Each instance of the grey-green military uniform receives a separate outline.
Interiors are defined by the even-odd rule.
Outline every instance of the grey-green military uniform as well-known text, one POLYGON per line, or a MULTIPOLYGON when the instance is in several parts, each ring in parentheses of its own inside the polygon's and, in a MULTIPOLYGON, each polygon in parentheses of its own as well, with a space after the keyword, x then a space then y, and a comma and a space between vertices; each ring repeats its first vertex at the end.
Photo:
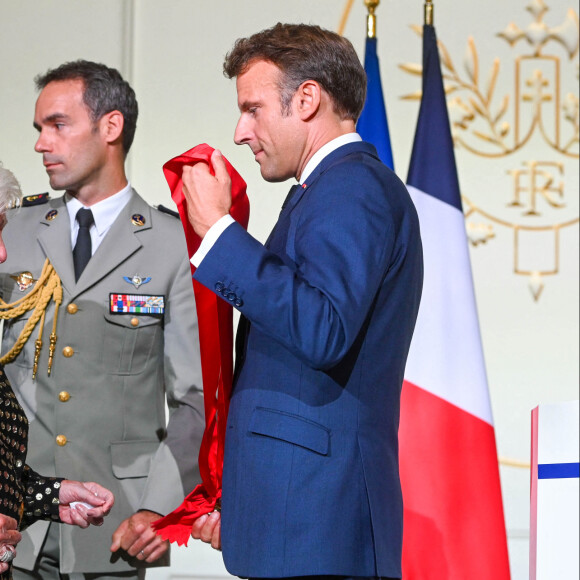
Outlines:
MULTIPOLYGON (((69 217, 63 197, 44 204, 10 211, 3 235, 9 259, 0 266, 0 288, 5 302, 14 302, 32 289, 21 290, 12 276, 28 270, 37 280, 47 256, 61 279, 64 299, 58 315, 56 352, 50 378, 48 374, 48 346, 54 313, 54 303, 48 307, 36 380, 32 380, 34 345, 39 330, 35 328, 21 355, 4 369, 29 418, 30 428, 28 463, 41 473, 100 483, 115 494, 115 505, 103 526, 86 529, 60 525, 60 550, 61 572, 120 572, 133 569, 133 564, 110 553, 112 534, 122 521, 141 508, 164 514, 174 509, 199 481, 197 457, 204 426, 198 332, 190 269, 182 226, 177 218, 154 210, 134 191, 76 284, 73 268, 69 217), (164 297, 163 314, 113 313, 109 294, 164 297), (166 427, 165 399, 169 408, 169 420, 166 427)), ((28 530, 18 548, 18 567, 31 570, 48 528, 43 521, 28 530)), ((7 352, 17 338, 28 314, 5 324, 2 353, 7 352)))

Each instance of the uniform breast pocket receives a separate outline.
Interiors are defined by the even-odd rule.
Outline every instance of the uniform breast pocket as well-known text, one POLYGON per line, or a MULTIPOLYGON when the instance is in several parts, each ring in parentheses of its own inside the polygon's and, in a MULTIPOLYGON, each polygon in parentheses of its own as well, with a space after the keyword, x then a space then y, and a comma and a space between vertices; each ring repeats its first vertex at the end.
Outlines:
POLYGON ((103 337, 103 366, 107 373, 118 375, 134 375, 139 374, 161 363, 163 354, 163 315, 146 315, 127 313, 120 314, 108 312, 109 305, 106 303, 105 320, 105 331, 103 337))
MULTIPOLYGON (((4 321, 1 355, 3 357, 11 353, 12 349, 29 334, 28 330, 24 332, 29 321, 29 313, 14 319, 4 321)), ((26 368, 32 368, 34 357, 34 345, 35 341, 38 337, 38 330, 32 329, 32 332, 19 353, 13 361, 13 364, 26 368)))

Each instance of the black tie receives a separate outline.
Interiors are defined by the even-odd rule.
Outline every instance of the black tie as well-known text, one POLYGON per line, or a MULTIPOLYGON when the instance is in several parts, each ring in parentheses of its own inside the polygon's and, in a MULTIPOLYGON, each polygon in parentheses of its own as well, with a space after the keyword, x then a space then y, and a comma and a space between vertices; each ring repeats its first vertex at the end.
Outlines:
POLYGON ((75 279, 78 280, 90 259, 92 255, 92 248, 90 232, 90 228, 94 222, 92 211, 89 209, 80 209, 76 215, 76 219, 79 225, 79 229, 76 244, 73 250, 73 260, 75 272, 75 279))
MULTIPOLYGON (((279 221, 283 213, 288 204, 295 193, 301 186, 299 183, 292 186, 289 191, 285 199, 281 208, 279 216, 279 221)), ((265 247, 268 248, 272 237, 277 227, 278 222, 274 227, 265 243, 265 247)))

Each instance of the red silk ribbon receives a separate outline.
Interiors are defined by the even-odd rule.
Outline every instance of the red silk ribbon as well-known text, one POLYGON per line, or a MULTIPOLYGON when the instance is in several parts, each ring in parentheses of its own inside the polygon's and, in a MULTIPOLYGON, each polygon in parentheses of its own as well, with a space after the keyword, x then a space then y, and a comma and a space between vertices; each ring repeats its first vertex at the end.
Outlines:
MULTIPOLYGON (((188 495, 177 509, 151 524, 163 539, 187 545, 193 524, 197 518, 214 510, 221 500, 223 460, 226 424, 233 374, 233 310, 231 306, 203 285, 193 280, 198 322, 206 425, 199 453, 199 465, 202 482, 188 495)), ((177 206, 185 234, 189 255, 194 255, 201 243, 201 239, 195 233, 188 219, 187 204, 182 188, 181 176, 184 165, 193 165, 199 162, 206 163, 214 175, 210 159, 214 149, 206 144, 201 144, 165 163, 163 169, 173 200, 177 206)), ((232 205, 230 214, 246 229, 249 218, 249 203, 246 193, 246 183, 228 161, 224 158, 227 170, 232 182, 232 205)), ((192 265, 192 275, 196 268, 192 265)))

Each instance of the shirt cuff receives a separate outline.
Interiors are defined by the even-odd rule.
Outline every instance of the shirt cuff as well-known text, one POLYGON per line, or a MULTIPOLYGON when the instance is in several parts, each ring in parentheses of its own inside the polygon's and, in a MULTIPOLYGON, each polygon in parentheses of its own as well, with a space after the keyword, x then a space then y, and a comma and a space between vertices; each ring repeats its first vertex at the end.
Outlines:
POLYGON ((191 263, 197 268, 216 242, 223 232, 235 221, 233 217, 228 214, 219 219, 208 231, 204 237, 198 249, 190 260, 191 263))

